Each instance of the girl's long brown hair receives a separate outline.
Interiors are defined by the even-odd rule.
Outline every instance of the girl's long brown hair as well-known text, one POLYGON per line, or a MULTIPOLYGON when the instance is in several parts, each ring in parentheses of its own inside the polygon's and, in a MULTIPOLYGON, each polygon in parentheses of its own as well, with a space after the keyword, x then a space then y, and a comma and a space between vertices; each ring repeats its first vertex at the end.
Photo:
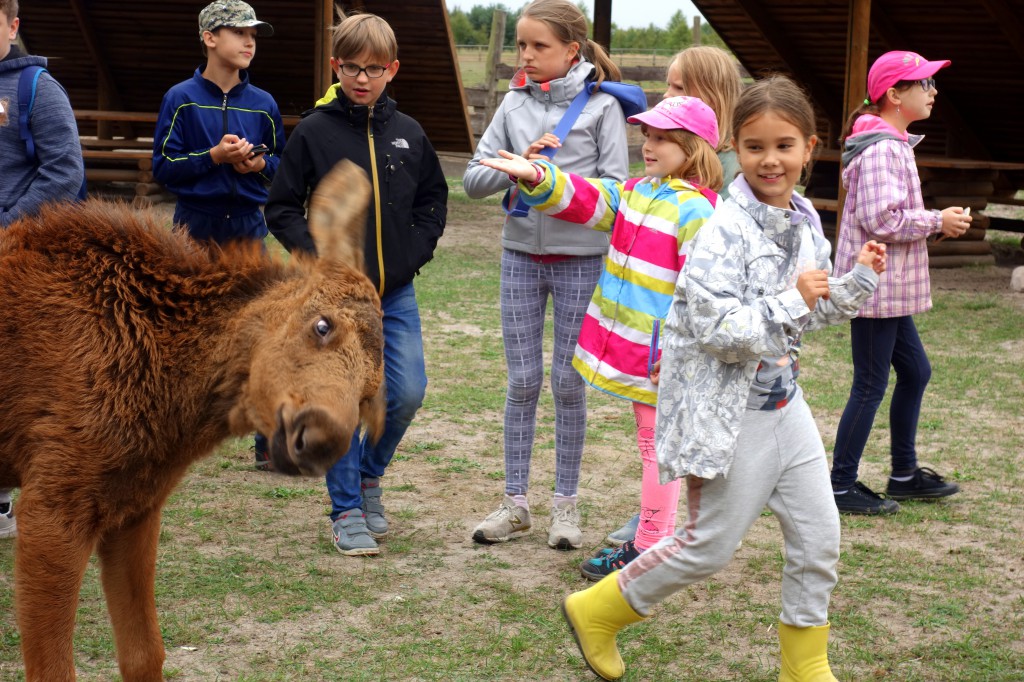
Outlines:
POLYGON ((581 54, 595 66, 595 82, 599 84, 604 80, 621 81, 621 71, 611 59, 602 46, 587 37, 587 24, 586 17, 576 5, 566 0, 534 0, 523 9, 521 19, 526 17, 546 24, 560 41, 566 44, 573 42, 579 43, 581 54))

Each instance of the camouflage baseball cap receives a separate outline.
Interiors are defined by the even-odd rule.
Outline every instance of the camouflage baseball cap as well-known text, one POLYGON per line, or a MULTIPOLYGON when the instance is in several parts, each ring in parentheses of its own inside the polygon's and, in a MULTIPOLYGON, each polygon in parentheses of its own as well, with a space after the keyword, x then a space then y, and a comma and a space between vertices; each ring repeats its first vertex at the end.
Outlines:
POLYGON ((216 0, 205 7, 199 14, 199 30, 200 38, 205 31, 213 31, 220 27, 256 27, 258 36, 265 37, 272 36, 274 32, 273 27, 268 23, 258 20, 252 7, 241 0, 216 0))

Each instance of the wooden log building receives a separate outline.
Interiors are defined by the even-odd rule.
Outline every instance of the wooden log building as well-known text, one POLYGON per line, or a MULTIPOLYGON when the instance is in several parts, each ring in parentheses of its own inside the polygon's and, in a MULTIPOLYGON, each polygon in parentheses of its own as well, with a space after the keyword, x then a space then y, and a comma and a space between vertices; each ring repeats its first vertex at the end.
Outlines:
MULTIPOLYGON (((1024 103, 1024 0, 979 0, 941 5, 923 0, 693 0, 698 9, 754 78, 770 72, 787 72, 807 87, 817 109, 823 145, 808 191, 828 222, 834 222, 840 202, 838 137, 847 114, 863 99, 867 69, 874 58, 890 49, 910 49, 931 59, 950 58, 954 64, 940 73, 934 116, 913 126, 927 137, 917 151, 927 205, 937 208, 953 204, 971 206, 976 225, 965 238, 933 245, 933 265, 992 262, 983 231, 989 227, 1024 232, 1024 221, 990 217, 984 212, 990 202, 1021 206, 1014 194, 1024 187, 1024 139, 1019 130, 1024 103)), ((115 0, 26 0, 21 7, 21 36, 30 52, 50 57, 50 70, 67 89, 77 115, 91 181, 135 179, 140 195, 154 189, 146 155, 162 93, 203 63, 196 19, 206 0, 166 3, 127 3, 115 0)), ((439 152, 471 153, 474 141, 444 0, 407 0, 403 3, 357 0, 337 3, 345 10, 361 9, 382 15, 393 26, 399 41, 401 68, 389 91, 403 109, 421 122, 439 152)), ((250 73, 254 83, 274 94, 289 126, 332 82, 328 28, 335 20, 333 0, 253 0, 258 16, 274 25, 275 36, 261 39, 250 73)), ((612 0, 594 0, 594 35, 598 41, 608 43, 612 0)))

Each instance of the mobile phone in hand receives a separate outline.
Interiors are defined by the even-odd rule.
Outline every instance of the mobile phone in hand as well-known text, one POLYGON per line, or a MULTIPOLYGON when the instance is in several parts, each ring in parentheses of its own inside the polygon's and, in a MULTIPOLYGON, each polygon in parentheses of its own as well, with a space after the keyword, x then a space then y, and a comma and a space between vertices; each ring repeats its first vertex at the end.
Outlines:
POLYGON ((250 158, 255 158, 255 157, 268 152, 269 148, 264 144, 260 144, 252 147, 250 154, 250 158))

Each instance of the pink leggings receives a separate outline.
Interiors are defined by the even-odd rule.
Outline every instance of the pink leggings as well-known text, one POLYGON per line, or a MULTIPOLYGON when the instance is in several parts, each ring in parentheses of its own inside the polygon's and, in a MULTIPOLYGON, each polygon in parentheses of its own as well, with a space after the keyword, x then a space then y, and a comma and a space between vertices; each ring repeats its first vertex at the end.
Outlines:
POLYGON ((640 552, 650 547, 664 537, 671 536, 674 532, 677 507, 682 483, 679 478, 663 486, 659 482, 659 474, 655 448, 655 435, 656 407, 634 401, 633 406, 637 424, 637 441, 641 455, 642 467, 640 520, 634 541, 635 546, 640 552))

